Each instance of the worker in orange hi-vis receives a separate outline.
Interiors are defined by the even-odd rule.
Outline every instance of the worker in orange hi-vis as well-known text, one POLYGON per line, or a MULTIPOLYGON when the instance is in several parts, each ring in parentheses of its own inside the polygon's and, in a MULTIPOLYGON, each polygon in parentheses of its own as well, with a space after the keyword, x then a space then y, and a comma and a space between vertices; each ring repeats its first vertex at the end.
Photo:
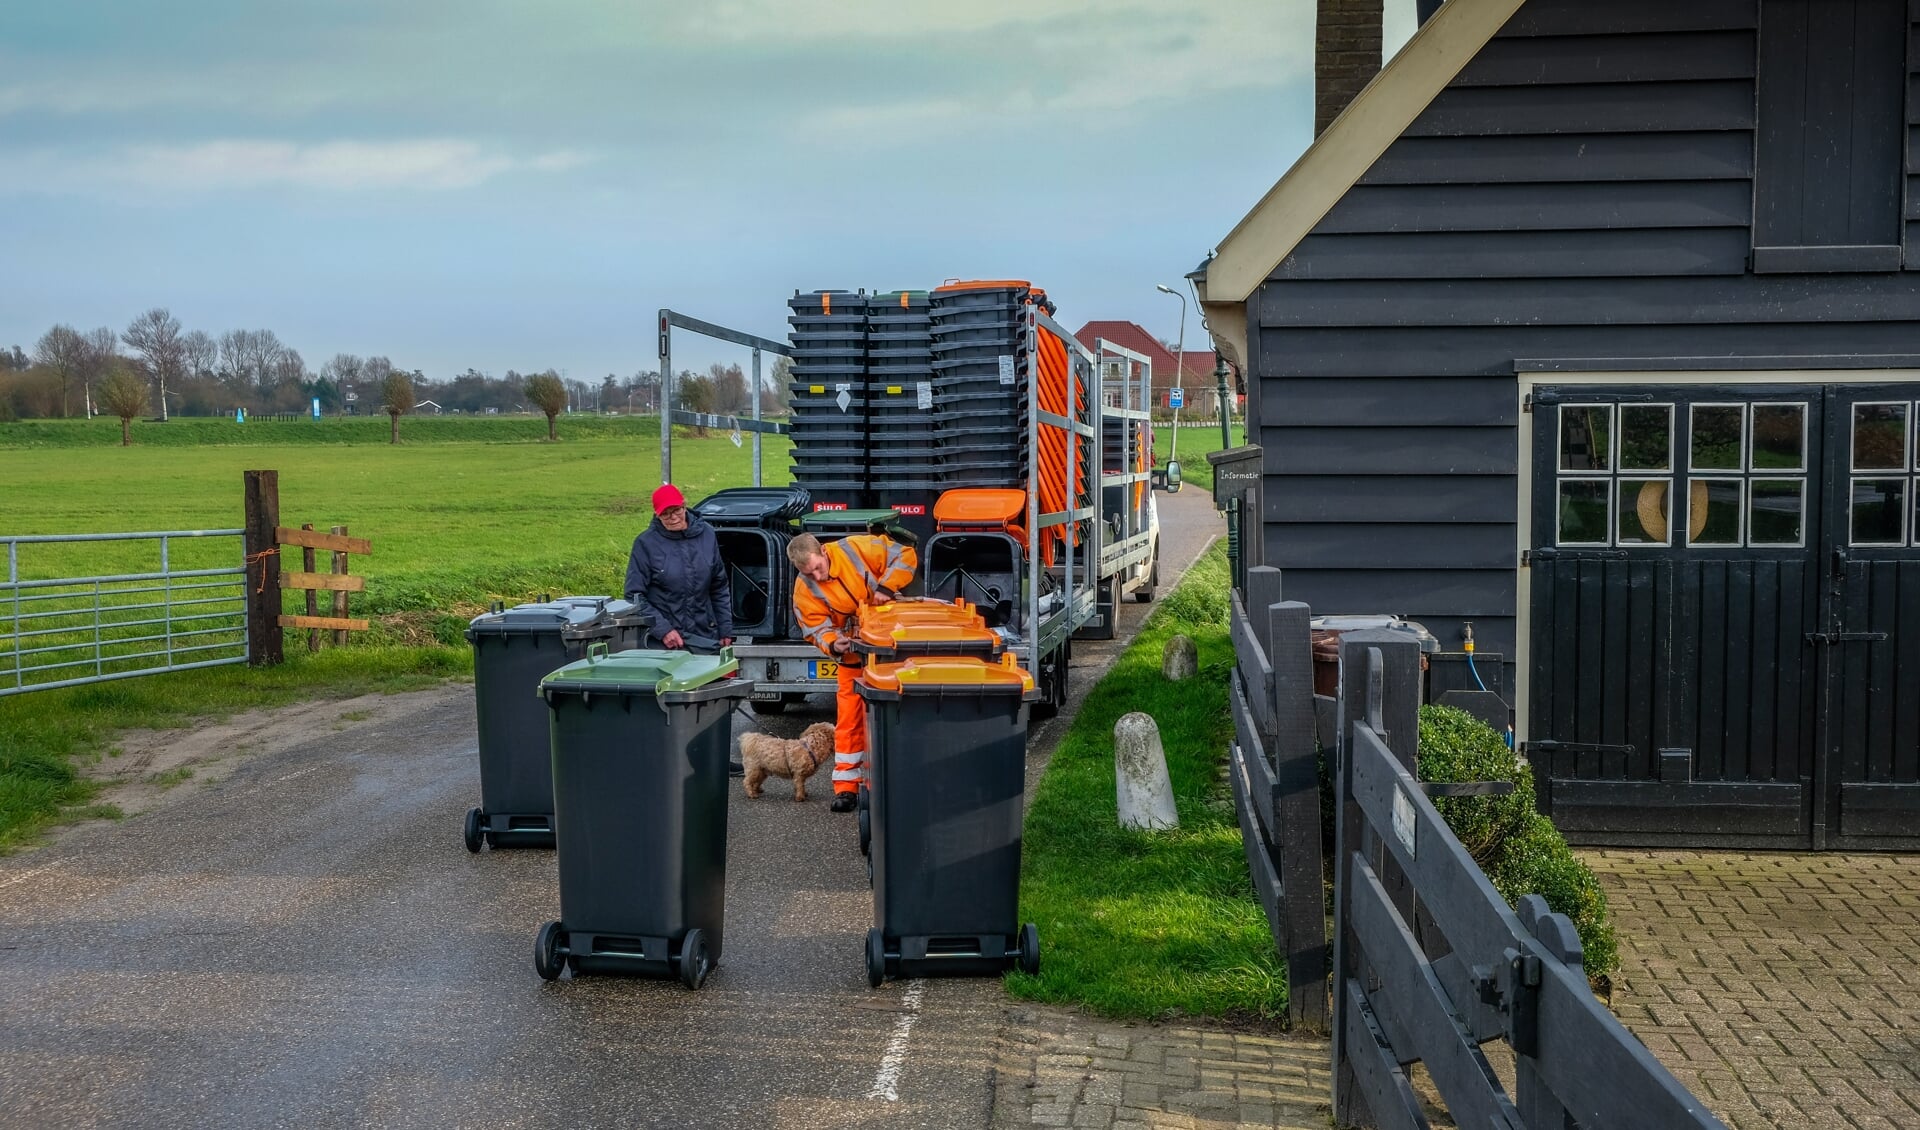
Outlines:
POLYGON ((787 553, 797 572, 793 598, 795 617, 807 637, 825 654, 837 661, 835 756, 832 812, 848 812, 856 808, 858 787, 865 778, 867 743, 864 702, 853 687, 861 656, 851 647, 860 614, 869 606, 891 602, 912 579, 918 561, 912 534, 875 522, 866 535, 850 535, 824 545, 813 535, 801 534, 790 542, 787 553))

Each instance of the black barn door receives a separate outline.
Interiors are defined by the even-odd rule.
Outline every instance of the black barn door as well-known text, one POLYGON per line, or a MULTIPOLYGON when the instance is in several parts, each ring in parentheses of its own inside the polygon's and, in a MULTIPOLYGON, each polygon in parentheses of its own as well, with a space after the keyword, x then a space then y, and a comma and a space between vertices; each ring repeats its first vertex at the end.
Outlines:
POLYGON ((1821 625, 1822 389, 1810 386, 1546 388, 1534 393, 1533 547, 1528 555, 1530 667, 1529 753, 1544 805, 1571 841, 1597 843, 1798 847, 1810 843, 1815 817, 1815 751, 1820 735, 1822 655, 1808 639, 1821 625))
POLYGON ((1910 849, 1920 845, 1920 455, 1915 416, 1920 415, 1920 384, 1830 387, 1826 446, 1831 453, 1826 526, 1828 580, 1826 619, 1815 639, 1829 666, 1826 747, 1830 760, 1821 777, 1820 817, 1827 846, 1910 849))

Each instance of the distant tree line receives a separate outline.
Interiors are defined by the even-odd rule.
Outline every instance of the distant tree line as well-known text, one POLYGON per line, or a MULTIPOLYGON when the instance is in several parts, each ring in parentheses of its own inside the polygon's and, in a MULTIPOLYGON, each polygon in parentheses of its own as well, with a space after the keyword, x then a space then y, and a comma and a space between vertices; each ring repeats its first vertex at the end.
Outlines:
MULTIPOLYGON (((144 387, 148 403, 138 413, 155 417, 307 412, 316 398, 324 414, 378 415, 387 412, 389 375, 401 373, 414 389, 412 408, 468 414, 539 413, 558 403, 560 412, 653 413, 658 410, 660 378, 657 371, 640 371, 623 378, 610 373, 597 382, 568 379, 553 369, 523 374, 510 369, 500 378, 472 368, 445 380, 430 379, 417 369, 403 370, 385 355, 336 354, 315 369, 270 330, 187 331, 166 308, 154 308, 139 315, 120 333, 104 326, 86 332, 65 324, 53 326, 27 351, 17 344, 0 350, 0 420, 109 414, 100 394, 109 379, 120 373, 144 387), (544 398, 536 403, 528 386, 544 398)), ((699 413, 749 414, 751 407, 750 379, 741 366, 713 364, 706 373, 680 372, 674 382, 674 406, 699 413)), ((762 379, 762 413, 779 413, 785 400, 786 362, 782 357, 762 379)), ((120 409, 128 405, 125 384, 117 388, 120 409)))

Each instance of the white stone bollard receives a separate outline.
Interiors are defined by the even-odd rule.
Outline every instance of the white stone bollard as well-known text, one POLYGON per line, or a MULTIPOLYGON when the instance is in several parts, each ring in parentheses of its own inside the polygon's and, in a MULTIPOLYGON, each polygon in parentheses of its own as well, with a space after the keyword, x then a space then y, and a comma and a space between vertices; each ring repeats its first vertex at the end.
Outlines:
POLYGON ((1162 674, 1169 681, 1181 681, 1197 674, 1197 651, 1193 639, 1183 634, 1177 634, 1168 639, 1163 651, 1162 674))
POLYGON ((1119 825, 1123 827, 1149 830, 1178 828, 1178 818, 1162 743, 1155 720, 1145 713, 1132 712, 1119 719, 1115 726, 1115 763, 1119 825))

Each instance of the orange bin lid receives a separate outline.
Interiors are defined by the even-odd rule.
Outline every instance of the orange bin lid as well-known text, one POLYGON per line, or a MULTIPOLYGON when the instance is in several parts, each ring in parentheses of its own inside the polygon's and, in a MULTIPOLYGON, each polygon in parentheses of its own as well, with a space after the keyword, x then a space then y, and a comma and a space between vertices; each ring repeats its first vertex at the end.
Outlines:
POLYGON ((899 662, 869 664, 862 670, 861 680, 876 690, 898 694, 949 692, 959 690, 1028 694, 1034 690, 1034 679, 1007 654, 997 662, 964 656, 917 656, 899 662))
POLYGON ((1001 529, 1018 521, 1026 509, 1026 492, 1020 489, 1002 488, 970 488, 945 491, 935 503, 934 516, 937 525, 989 526, 1001 529))
POLYGON ((960 654, 996 655, 1004 647, 1003 641, 969 603, 924 600, 896 602, 871 608, 860 620, 858 642, 862 651, 872 654, 936 651, 960 654))
POLYGON ((1031 288, 1031 283, 1027 280, 951 280, 934 289, 933 293, 938 293, 969 290, 1031 288))

